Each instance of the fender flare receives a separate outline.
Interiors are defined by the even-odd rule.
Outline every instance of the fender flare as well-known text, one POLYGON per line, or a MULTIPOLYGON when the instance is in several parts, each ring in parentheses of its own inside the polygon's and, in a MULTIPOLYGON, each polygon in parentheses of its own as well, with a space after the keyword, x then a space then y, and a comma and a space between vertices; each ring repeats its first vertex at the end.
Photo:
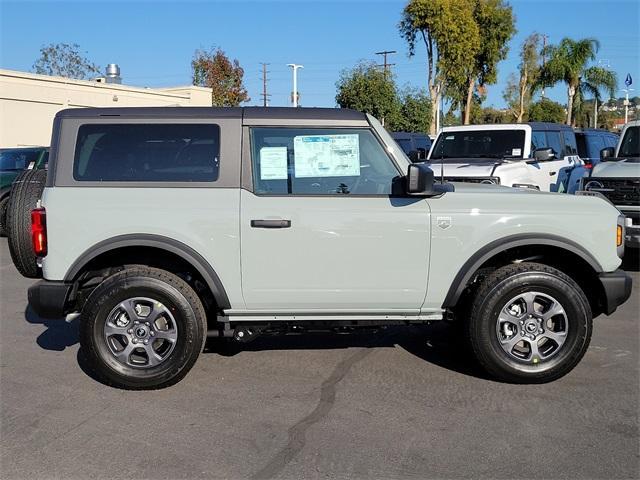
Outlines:
POLYGON ((194 267, 203 278, 214 296, 218 306, 222 310, 230 308, 230 303, 222 282, 210 263, 195 250, 189 246, 172 238, 151 234, 128 234, 114 237, 100 242, 92 246, 79 256, 67 271, 64 278, 65 282, 73 282, 85 266, 92 260, 102 254, 119 248, 137 246, 144 246, 156 248, 170 252, 180 257, 194 267))
POLYGON ((602 266, 590 253, 577 243, 562 237, 548 234, 518 234, 496 240, 486 245, 476 252, 465 262, 456 275, 449 289, 442 306, 444 309, 454 307, 475 272, 487 261, 498 254, 512 248, 529 245, 541 245, 557 247, 573 253, 581 258, 597 273, 603 272, 602 266))

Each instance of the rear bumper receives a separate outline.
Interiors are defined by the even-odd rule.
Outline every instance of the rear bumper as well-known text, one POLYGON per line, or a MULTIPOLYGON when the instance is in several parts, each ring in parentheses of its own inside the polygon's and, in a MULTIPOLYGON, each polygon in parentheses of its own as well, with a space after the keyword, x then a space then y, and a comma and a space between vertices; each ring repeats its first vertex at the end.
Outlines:
POLYGON ((605 296, 604 309, 604 313, 608 315, 612 314, 616 310, 618 306, 624 303, 630 297, 632 289, 632 279, 627 273, 619 269, 613 272, 600 273, 599 278, 604 290, 605 296))
POLYGON ((40 280, 28 289, 28 301, 29 305, 35 312, 39 316, 43 318, 58 318, 63 317, 66 312, 65 307, 73 287, 72 283, 54 281, 40 280))

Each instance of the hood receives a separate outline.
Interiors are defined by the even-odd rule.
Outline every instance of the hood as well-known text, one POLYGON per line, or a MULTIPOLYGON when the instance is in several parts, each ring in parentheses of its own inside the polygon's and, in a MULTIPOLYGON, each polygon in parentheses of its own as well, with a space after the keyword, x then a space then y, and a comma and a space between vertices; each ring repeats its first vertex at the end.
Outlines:
POLYGON ((486 184, 463 182, 448 182, 453 185, 456 193, 484 193, 517 194, 519 195, 524 194, 547 195, 558 195, 554 193, 544 192, 535 189, 525 188, 517 188, 505 186, 486 184))
POLYGON ((441 166, 443 166, 444 176, 447 177, 457 177, 461 176, 468 177, 487 177, 492 176, 496 165, 496 162, 490 162, 458 163, 442 163, 435 161, 429 164, 436 178, 440 176, 441 172, 441 166))
POLYGON ((638 158, 631 158, 615 161, 606 161, 600 162, 593 167, 591 175, 593 177, 636 177, 640 178, 640 162, 638 158))

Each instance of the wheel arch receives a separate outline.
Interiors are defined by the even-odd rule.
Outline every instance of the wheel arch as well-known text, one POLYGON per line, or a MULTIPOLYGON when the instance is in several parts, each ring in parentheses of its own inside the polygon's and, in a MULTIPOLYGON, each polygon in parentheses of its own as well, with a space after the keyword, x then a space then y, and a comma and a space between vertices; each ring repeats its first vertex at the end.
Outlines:
POLYGON ((77 258, 67 271, 64 278, 65 282, 74 282, 91 265, 108 255, 121 251, 129 250, 134 252, 143 249, 165 252, 176 258, 177 257, 190 266, 201 276, 214 298, 219 309, 225 309, 230 308, 230 303, 222 282, 210 263, 195 250, 186 244, 171 238, 159 235, 149 234, 127 234, 104 240, 92 246, 77 258))
POLYGON ((463 265, 457 273, 448 291, 442 306, 444 308, 454 308, 477 272, 486 266, 494 264, 504 264, 519 260, 523 260, 530 256, 551 257, 556 257, 560 254, 565 255, 564 261, 575 260, 575 269, 581 269, 595 275, 603 271, 601 264, 586 250, 578 244, 568 239, 553 235, 541 234, 522 234, 499 239, 486 245, 473 254, 463 265))

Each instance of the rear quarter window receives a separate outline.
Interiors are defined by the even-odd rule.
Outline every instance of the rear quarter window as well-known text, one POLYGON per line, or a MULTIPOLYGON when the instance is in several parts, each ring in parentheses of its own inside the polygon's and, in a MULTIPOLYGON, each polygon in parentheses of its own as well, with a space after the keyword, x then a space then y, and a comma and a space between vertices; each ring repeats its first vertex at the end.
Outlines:
POLYGON ((164 124, 87 124, 79 127, 74 156, 73 176, 76 181, 141 182, 212 182, 218 179, 219 171, 219 154, 220 130, 218 125, 210 124, 164 124))

